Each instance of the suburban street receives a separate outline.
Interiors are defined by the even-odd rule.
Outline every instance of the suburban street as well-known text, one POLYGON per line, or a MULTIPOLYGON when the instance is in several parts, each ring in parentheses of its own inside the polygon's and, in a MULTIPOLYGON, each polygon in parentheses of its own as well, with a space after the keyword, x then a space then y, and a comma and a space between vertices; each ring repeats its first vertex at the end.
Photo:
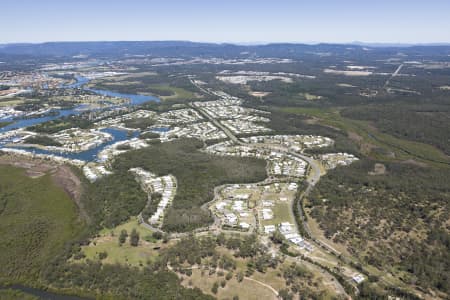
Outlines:
MULTIPOLYGON (((307 186, 305 190, 301 193, 299 201, 297 203, 297 209, 299 213, 302 225, 310 240, 318 249, 320 248, 336 256, 336 259, 345 265, 346 263, 337 258, 340 252, 324 242, 316 238, 310 229, 305 217, 303 214, 302 203, 303 198, 309 195, 315 185, 319 182, 320 178, 323 174, 323 172, 319 162, 313 158, 309 156, 292 151, 288 148, 275 145, 261 144, 251 144, 252 147, 274 150, 288 154, 301 159, 307 162, 309 166, 309 171, 306 178, 307 186)), ((250 144, 245 143, 239 139, 227 128, 200 107, 197 107, 193 102, 188 105, 194 109, 225 133, 230 140, 237 144, 250 146, 250 144)), ((336 281, 335 287, 337 291, 345 294, 344 288, 342 286, 338 281, 336 281)), ((315 267, 321 270, 322 273, 326 273, 330 278, 334 278, 332 274, 328 273, 325 269, 319 267, 315 267)), ((342 274, 347 278, 349 283, 358 291, 357 287, 346 274, 342 274)), ((210 94, 210 92, 200 87, 191 80, 192 83, 201 90, 210 94)), ((216 229, 218 224, 217 218, 216 217, 212 228, 216 229)), ((217 189, 215 189, 215 198, 217 195, 217 189)), ((298 226, 301 224, 296 224, 294 225, 298 226)), ((276 249, 272 249, 272 251, 276 251, 276 249)), ((310 258, 314 260, 311 256, 310 258)))
POLYGON ((217 119, 211 117, 205 110, 201 108, 196 106, 194 103, 190 103, 189 106, 193 108, 217 127, 223 131, 232 141, 238 144, 243 144, 230 130, 220 123, 220 121, 216 120, 217 119))

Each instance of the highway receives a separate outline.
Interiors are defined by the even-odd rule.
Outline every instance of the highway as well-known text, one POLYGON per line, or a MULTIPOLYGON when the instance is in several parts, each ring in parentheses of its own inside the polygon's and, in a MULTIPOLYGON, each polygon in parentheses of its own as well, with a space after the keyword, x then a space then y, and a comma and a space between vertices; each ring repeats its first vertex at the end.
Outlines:
MULTIPOLYGON (((303 223, 303 226, 307 234, 312 238, 313 236, 305 217, 303 214, 302 201, 305 196, 308 196, 314 187, 320 179, 322 173, 319 162, 315 160, 311 157, 295 152, 291 151, 284 147, 280 147, 276 145, 260 144, 251 144, 251 146, 274 150, 288 154, 294 156, 303 160, 307 162, 309 166, 309 173, 306 180, 308 184, 307 188, 303 192, 300 197, 300 201, 298 201, 298 209, 300 217, 303 223)), ((240 140, 227 128, 209 114, 203 109, 197 106, 193 103, 188 104, 196 110, 203 116, 224 132, 231 140, 237 144, 242 145, 250 145, 245 143, 240 140)), ((330 246, 322 242, 323 246, 327 247, 329 250, 335 252, 338 256, 340 253, 330 246)))
MULTIPOLYGON (((209 114, 204 109, 190 102, 189 106, 194 109, 224 132, 230 139, 237 144, 250 146, 273 150, 286 153, 301 159, 307 162, 309 166, 309 173, 306 179, 308 186, 302 193, 298 202, 298 207, 297 207, 302 223, 304 230, 308 234, 311 241, 317 247, 319 247, 328 252, 335 255, 336 259, 346 264, 347 262, 339 258, 340 252, 322 241, 315 238, 311 231, 304 215, 303 216, 302 202, 303 198, 309 195, 315 185, 319 182, 320 178, 323 174, 320 165, 320 163, 309 156, 289 150, 288 148, 275 145, 265 144, 257 144, 259 143, 251 144, 245 143, 240 140, 227 128, 209 114)), ((349 282, 355 289, 359 293, 357 285, 346 276, 349 282)), ((342 286, 338 283, 339 290, 343 290, 342 286)), ((200 87, 191 80, 191 81, 196 87, 200 88, 200 87)), ((215 219, 214 225, 217 225, 215 219)))
POLYGON ((202 108, 197 106, 193 103, 190 103, 189 106, 190 106, 211 122, 217 127, 221 130, 234 142, 238 144, 242 144, 242 143, 228 128, 223 125, 209 114, 202 108))
MULTIPOLYGON (((300 194, 297 208, 302 222, 303 227, 311 243, 334 256, 336 260, 353 272, 358 273, 353 267, 350 267, 352 261, 351 258, 345 256, 339 251, 316 237, 310 229, 303 212, 302 203, 304 198, 308 196, 319 181, 321 176, 324 175, 319 162, 313 158, 309 156, 289 150, 289 149, 275 145, 261 144, 248 144, 241 141, 227 128, 218 121, 203 110, 202 108, 198 107, 191 103, 190 106, 195 109, 219 128, 233 141, 237 144, 258 147, 280 151, 299 158, 307 162, 309 167, 309 173, 306 180, 309 186, 300 194)), ((384 276, 380 276, 381 281, 390 286, 402 286, 404 285, 397 281, 393 282, 384 276)), ((358 295, 359 291, 357 284, 351 280, 348 274, 341 274, 347 278, 347 282, 352 285, 358 295)), ((398 75, 404 65, 402 63, 386 82, 386 88, 389 83, 389 80, 398 75)), ((365 267, 363 267, 363 272, 365 275, 370 274, 378 276, 380 275, 365 267)), ((193 84, 206 93, 213 94, 194 83, 193 84)), ((339 284, 337 284, 337 290, 342 291, 345 289, 339 284)), ((329 273, 322 267, 321 263, 316 261, 321 268, 325 273, 329 273)), ((421 291, 415 290, 413 291, 417 294, 422 295, 421 291)), ((329 276, 333 277, 330 272, 329 276)))
POLYGON ((386 81, 383 87, 383 89, 386 89, 387 88, 389 84, 391 79, 398 75, 402 68, 403 68, 403 64, 402 63, 386 81))

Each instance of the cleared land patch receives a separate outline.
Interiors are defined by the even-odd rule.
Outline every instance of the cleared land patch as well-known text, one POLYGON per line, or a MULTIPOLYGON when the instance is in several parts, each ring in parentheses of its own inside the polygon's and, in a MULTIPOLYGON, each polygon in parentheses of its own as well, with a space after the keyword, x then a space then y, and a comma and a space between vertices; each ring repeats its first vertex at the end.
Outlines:
POLYGON ((104 263, 109 264, 113 264, 117 263, 134 267, 141 267, 147 265, 148 262, 153 262, 157 257, 160 249, 163 249, 170 245, 170 243, 166 244, 153 238, 152 235, 152 231, 139 225, 136 218, 134 217, 127 222, 112 229, 106 229, 101 230, 96 238, 92 239, 88 245, 82 247, 82 252, 86 257, 80 261, 83 262, 87 259, 94 260, 100 260, 104 263), (122 230, 125 230, 130 235, 134 228, 139 233, 139 242, 137 246, 130 246, 130 237, 128 236, 122 245, 119 244, 119 237, 122 230), (106 257, 102 258, 102 257, 100 257, 106 253, 106 257))
POLYGON ((428 144, 402 139, 386 133, 381 132, 372 126, 369 121, 355 120, 341 116, 339 110, 332 110, 309 108, 297 108, 283 108, 282 111, 286 112, 315 117, 320 119, 319 123, 337 128, 347 133, 352 132, 361 138, 358 143, 362 153, 373 158, 391 161, 401 161, 413 158, 419 161, 429 164, 444 165, 448 165, 450 160, 448 156, 434 146, 428 144), (369 151, 362 151, 366 149, 369 151))
POLYGON ((262 299, 277 299, 277 297, 271 289, 255 281, 245 279, 241 282, 238 282, 235 277, 229 280, 224 288, 219 288, 217 294, 212 293, 211 290, 215 282, 219 282, 223 280, 223 276, 217 276, 217 274, 210 275, 206 274, 202 276, 200 270, 196 269, 192 271, 192 277, 184 277, 182 284, 189 287, 189 282, 191 282, 193 286, 200 288, 204 292, 215 296, 219 299, 231 299, 237 295, 241 299, 257 300, 262 299))

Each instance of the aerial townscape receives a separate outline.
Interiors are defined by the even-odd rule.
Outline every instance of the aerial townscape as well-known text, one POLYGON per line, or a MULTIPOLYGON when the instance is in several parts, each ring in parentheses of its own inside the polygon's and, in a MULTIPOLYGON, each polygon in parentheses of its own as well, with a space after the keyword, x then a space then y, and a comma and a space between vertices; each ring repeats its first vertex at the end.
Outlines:
MULTIPOLYGON (((424 43, 307 43, 229 43, 174 41, 137 41, 138 21, 151 27, 148 11, 167 5, 140 2, 133 9, 115 0, 100 9, 97 3, 79 3, 98 12, 97 25, 83 31, 92 19, 75 20, 81 34, 64 27, 78 13, 93 16, 84 10, 47 0, 27 6, 6 0, 6 14, 0 11, 0 24, 9 31, 0 40, 0 194, 0 299, 46 299, 69 300, 104 299, 223 299, 231 300, 292 299, 450 299, 450 44, 424 43), (20 13, 22 20, 36 20, 31 10, 53 25, 41 30, 46 38, 30 44, 23 37, 25 33, 9 16, 20 13), (118 42, 105 41, 96 33, 109 31, 118 42), (54 13, 67 11, 67 20, 53 19, 54 13), (56 35, 63 27, 65 39, 56 35), (124 24, 131 24, 125 35, 124 24)), ((253 34, 262 32, 276 41, 279 33, 302 34, 283 26, 285 19, 266 20, 276 28, 277 36, 253 14, 269 6, 293 18, 292 12, 319 5, 287 2, 285 8, 262 2, 252 7, 232 1, 222 4, 177 3, 182 11, 204 26, 200 29, 188 22, 180 27, 181 12, 173 12, 174 27, 161 27, 161 33, 218 34, 232 33, 237 39, 256 25, 253 34), (216 32, 207 22, 218 25, 221 14, 227 15, 227 26, 216 32), (203 20, 203 9, 212 14, 203 20), (249 25, 238 28, 229 22, 249 25)), ((345 17, 355 8, 332 6, 345 17)), ((321 34, 343 34, 328 26, 321 34)), ((347 21, 354 24, 366 22, 355 15, 347 21)), ((378 7, 362 3, 359 12, 378 7)), ((389 24, 399 24, 397 20, 386 19, 389 24)), ((160 25, 160 15, 151 20, 160 25)), ((36 29, 45 25, 35 22, 36 29)))

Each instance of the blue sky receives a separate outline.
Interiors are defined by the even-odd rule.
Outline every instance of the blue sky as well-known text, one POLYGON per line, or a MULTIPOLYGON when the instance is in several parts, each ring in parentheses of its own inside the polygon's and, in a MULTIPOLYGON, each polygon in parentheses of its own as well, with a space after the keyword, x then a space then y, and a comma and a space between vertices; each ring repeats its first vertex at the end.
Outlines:
POLYGON ((304 1, 278 0, 267 1, 263 0, 167 0, 163 1, 141 0, 119 1, 115 0, 0 0, 0 43, 18 42, 70 41, 117 40, 183 40, 221 42, 344 42, 360 41, 369 42, 414 43, 450 42, 450 0, 317 0, 304 1))

